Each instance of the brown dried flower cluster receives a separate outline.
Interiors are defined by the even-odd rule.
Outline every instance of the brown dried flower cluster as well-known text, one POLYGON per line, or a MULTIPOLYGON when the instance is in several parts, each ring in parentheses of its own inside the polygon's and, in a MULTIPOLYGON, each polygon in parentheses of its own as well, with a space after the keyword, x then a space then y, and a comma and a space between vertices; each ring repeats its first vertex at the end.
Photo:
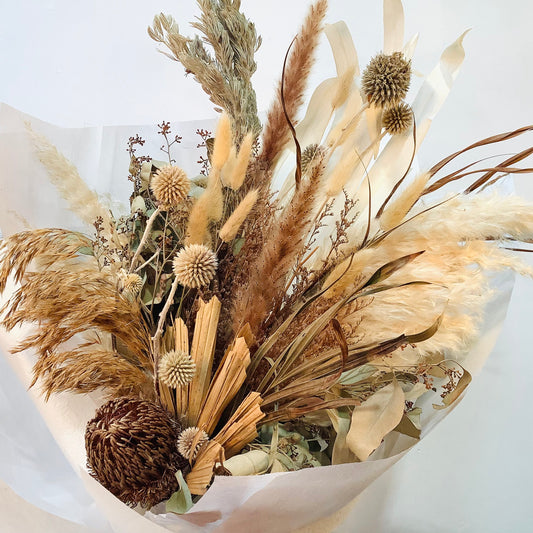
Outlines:
POLYGON ((187 470, 187 463, 178 453, 176 443, 180 430, 176 421, 164 410, 154 403, 131 398, 119 398, 110 401, 98 409, 94 418, 88 423, 85 437, 88 465, 90 472, 97 480, 122 501, 131 505, 139 504, 148 508, 167 498, 180 487, 174 474, 178 469, 187 470))
MULTIPOLYGON (((533 129, 528 127, 484 139, 446 158, 426 172, 415 176, 410 164, 418 148, 413 110, 403 101, 410 85, 411 63, 401 52, 376 55, 362 74, 362 99, 356 77, 360 70, 344 25, 331 25, 326 30, 337 61, 337 77, 319 85, 304 114, 300 108, 328 2, 316 0, 288 52, 276 95, 259 143, 260 126, 251 78, 255 68, 254 53, 260 41, 253 25, 240 11, 239 0, 200 0, 200 17, 193 25, 205 39, 183 37, 172 17, 158 14, 149 33, 194 75, 222 113, 209 158, 203 158, 205 175, 190 181, 172 157, 171 147, 181 139, 164 120, 159 126, 170 166, 134 152, 145 144, 139 137, 130 137, 131 177, 134 187, 129 216, 115 217, 82 182, 75 168, 39 135, 32 135, 38 154, 65 199, 84 221, 95 224, 95 237, 58 229, 35 229, 7 237, 0 245, 0 293, 12 278, 17 286, 3 309, 2 325, 10 331, 28 323, 33 328, 12 351, 34 350, 33 385, 38 381, 46 397, 61 391, 85 392, 102 391, 108 400, 86 427, 86 446, 89 469, 100 482, 125 503, 151 506, 169 497, 178 487, 176 472, 180 468, 192 495, 204 494, 212 480, 216 462, 222 465, 249 445, 255 451, 267 447, 267 464, 291 470, 298 468, 288 453, 274 463, 277 445, 265 442, 267 430, 256 443, 258 425, 280 422, 280 429, 295 434, 294 443, 320 436, 323 464, 350 455, 364 461, 392 430, 418 437, 416 397, 420 383, 443 388, 442 402, 449 406, 467 385, 468 371, 452 368, 452 355, 465 353, 483 314, 490 283, 485 271, 511 268, 533 276, 533 271, 507 252, 533 240, 533 210, 519 198, 475 194, 508 174, 532 171, 517 164, 531 155, 530 147, 482 171, 469 165, 453 172, 445 170, 456 157, 475 148, 506 141, 533 129), (440 199, 432 194, 461 179, 473 180, 456 195, 440 199), (379 424, 358 409, 365 403, 387 405, 379 424), (311 412, 327 422, 318 430, 309 427, 311 412), (341 437, 334 419, 351 413, 341 437), (382 146, 386 134, 406 134, 382 146), (403 353, 401 367, 387 356, 403 353), (443 385, 437 382, 442 372, 450 379, 443 385), (413 364, 402 364, 411 355, 413 364)), ((440 67, 450 69, 463 60, 459 43, 448 50, 440 67)), ((210 132, 199 132, 209 148, 210 132)), ((416 118, 427 124, 427 110, 416 118)))

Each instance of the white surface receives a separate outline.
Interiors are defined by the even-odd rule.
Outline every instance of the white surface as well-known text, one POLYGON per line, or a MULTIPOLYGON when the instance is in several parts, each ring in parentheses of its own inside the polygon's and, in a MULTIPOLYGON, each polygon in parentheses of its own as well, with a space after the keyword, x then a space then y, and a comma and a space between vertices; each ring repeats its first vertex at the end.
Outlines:
MULTIPOLYGON (((533 462, 530 457, 533 434, 529 399, 533 378, 531 319, 532 280, 518 280, 504 331, 488 363, 460 407, 403 460, 361 495, 349 521, 338 532, 362 531, 391 532, 528 532, 533 528, 532 489, 533 462)), ((183 28, 196 12, 193 2, 94 1, 87 3, 47 0, 8 4, 4 1, 0 23, 0 100, 45 120, 64 126, 143 123, 213 117, 208 101, 193 80, 184 78, 181 67, 157 53, 145 30, 155 11, 173 12, 183 28)), ((531 23, 533 8, 527 1, 405 0, 407 36, 421 34, 414 60, 415 69, 427 74, 444 48, 468 27, 474 28, 465 40, 467 58, 452 93, 434 123, 418 156, 423 167, 482 137, 532 123, 531 88, 533 80, 531 23)), ((266 2, 243 0, 243 9, 256 23, 265 40, 258 56, 260 66, 254 79, 260 107, 266 109, 286 51, 309 2, 273 0, 266 2)), ((343 18, 350 26, 362 64, 381 48, 381 2, 331 0, 329 22, 343 18)), ((334 71, 326 48, 312 80, 318 81, 334 71)), ((533 200, 531 178, 526 175, 518 179, 517 190, 533 200)))

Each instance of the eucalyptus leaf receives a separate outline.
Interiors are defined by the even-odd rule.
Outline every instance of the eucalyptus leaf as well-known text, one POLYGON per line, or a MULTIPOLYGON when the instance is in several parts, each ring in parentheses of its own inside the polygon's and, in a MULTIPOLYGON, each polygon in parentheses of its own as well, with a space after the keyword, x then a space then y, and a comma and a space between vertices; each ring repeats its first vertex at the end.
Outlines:
POLYGON ((94 254, 94 250, 92 247, 86 246, 78 249, 78 253, 85 255, 93 256, 94 254))
POLYGON ((244 245, 245 239, 241 237, 236 239, 235 239, 233 243, 232 249, 235 256, 238 255, 244 245))
POLYGON ((179 483, 180 489, 174 493, 166 503, 166 512, 170 512, 178 514, 183 514, 190 510, 193 505, 191 493, 184 479, 181 471, 177 471, 175 475, 179 483))
POLYGON ((394 380, 393 382, 379 390, 371 396, 359 406, 355 407, 353 411, 350 428, 346 436, 346 442, 352 452, 362 461, 366 460, 369 456, 381 443, 382 439, 396 427, 400 422, 404 413, 405 403, 404 393, 398 381, 394 380))

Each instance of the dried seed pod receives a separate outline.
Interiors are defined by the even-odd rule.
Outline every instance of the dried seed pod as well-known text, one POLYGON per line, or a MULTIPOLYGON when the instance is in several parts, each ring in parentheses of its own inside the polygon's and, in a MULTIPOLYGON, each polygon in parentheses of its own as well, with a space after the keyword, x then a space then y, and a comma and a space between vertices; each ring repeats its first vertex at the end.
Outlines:
POLYGON ((86 429, 85 440, 89 472, 106 488, 123 502, 133 506, 138 504, 148 508, 168 498, 179 488, 175 474, 177 470, 188 471, 188 462, 178 452, 176 443, 181 429, 175 420, 160 406, 148 401, 131 398, 118 398, 108 402, 98 409, 95 416, 88 424, 86 429))
POLYGON ((173 270, 180 283, 185 287, 198 288, 208 285, 214 277, 217 269, 218 263, 216 254, 209 248, 202 244, 191 244, 183 248, 175 257, 173 263, 173 270))
POLYGON ((379 54, 371 59, 362 76, 362 90, 370 104, 380 107, 398 104, 406 95, 410 85, 411 69, 411 62, 405 58, 401 52, 396 52, 391 55, 379 54))
POLYGON ((413 113, 410 106, 404 102, 386 109, 387 110, 383 113, 382 120, 383 126, 387 132, 392 135, 403 133, 409 129, 413 122, 413 113))
POLYGON ((161 205, 161 208, 167 210, 171 207, 178 205, 186 199, 190 189, 190 182, 185 173, 182 169, 176 166, 166 166, 158 170, 153 177, 151 183, 151 188, 156 198, 161 205))
POLYGON ((201 430, 197 427, 190 427, 182 431, 178 439, 178 450, 182 456, 194 462, 199 451, 202 447, 209 439, 209 437, 205 431, 201 430))
POLYGON ((172 350, 163 355, 159 363, 159 379, 166 385, 175 389, 186 385, 192 381, 196 371, 196 365, 190 355, 180 350, 172 350))

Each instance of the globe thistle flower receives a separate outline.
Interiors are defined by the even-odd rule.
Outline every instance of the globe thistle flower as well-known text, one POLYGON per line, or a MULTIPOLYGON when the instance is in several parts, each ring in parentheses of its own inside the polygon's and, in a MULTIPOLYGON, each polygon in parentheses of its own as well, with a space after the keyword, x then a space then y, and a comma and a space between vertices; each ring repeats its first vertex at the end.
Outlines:
POLYGON ((192 381, 196 371, 196 366, 193 360, 187 353, 180 350, 166 352, 160 360, 158 368, 159 378, 161 382, 170 387, 175 389, 186 385, 192 381))
POLYGON ((142 289, 143 285, 143 280, 138 274, 132 273, 126 275, 122 282, 122 288, 123 294, 129 297, 134 298, 139 295, 142 289))
POLYGON ((194 461, 198 453, 202 447, 209 439, 208 433, 196 427, 189 427, 181 432, 178 438, 177 444, 179 453, 185 458, 190 461, 194 461))
POLYGON ((202 244, 191 244, 183 248, 175 257, 173 263, 173 270, 180 283, 185 287, 198 288, 208 285, 215 275, 218 264, 216 254, 206 246, 202 244))
POLYGON ((325 152, 325 148, 315 143, 307 146, 303 151, 301 157, 301 169, 304 174, 320 159, 324 156, 325 152))
POLYGON ((133 506, 138 504, 148 508, 170 497, 179 487, 175 474, 177 470, 187 471, 188 464, 177 451, 176 442, 181 429, 175 420, 160 406, 148 401, 131 398, 118 398, 108 402, 98 409, 95 416, 87 425, 85 439, 88 467, 91 474, 107 489, 123 502, 133 506))
POLYGON ((151 190, 163 209, 167 210, 171 207, 179 205, 188 195, 190 188, 190 182, 185 173, 182 169, 176 166, 166 166, 158 170, 151 180, 151 190))
POLYGON ((378 107, 383 107, 396 104, 403 100, 406 95, 410 85, 411 69, 411 62, 405 58, 401 52, 396 52, 391 55, 379 54, 372 59, 364 71, 362 77, 362 90, 369 103, 378 107))
POLYGON ((392 135, 403 133, 409 129, 413 122, 413 113, 410 106, 404 102, 388 108, 383 112, 382 121, 383 126, 387 132, 392 135))

